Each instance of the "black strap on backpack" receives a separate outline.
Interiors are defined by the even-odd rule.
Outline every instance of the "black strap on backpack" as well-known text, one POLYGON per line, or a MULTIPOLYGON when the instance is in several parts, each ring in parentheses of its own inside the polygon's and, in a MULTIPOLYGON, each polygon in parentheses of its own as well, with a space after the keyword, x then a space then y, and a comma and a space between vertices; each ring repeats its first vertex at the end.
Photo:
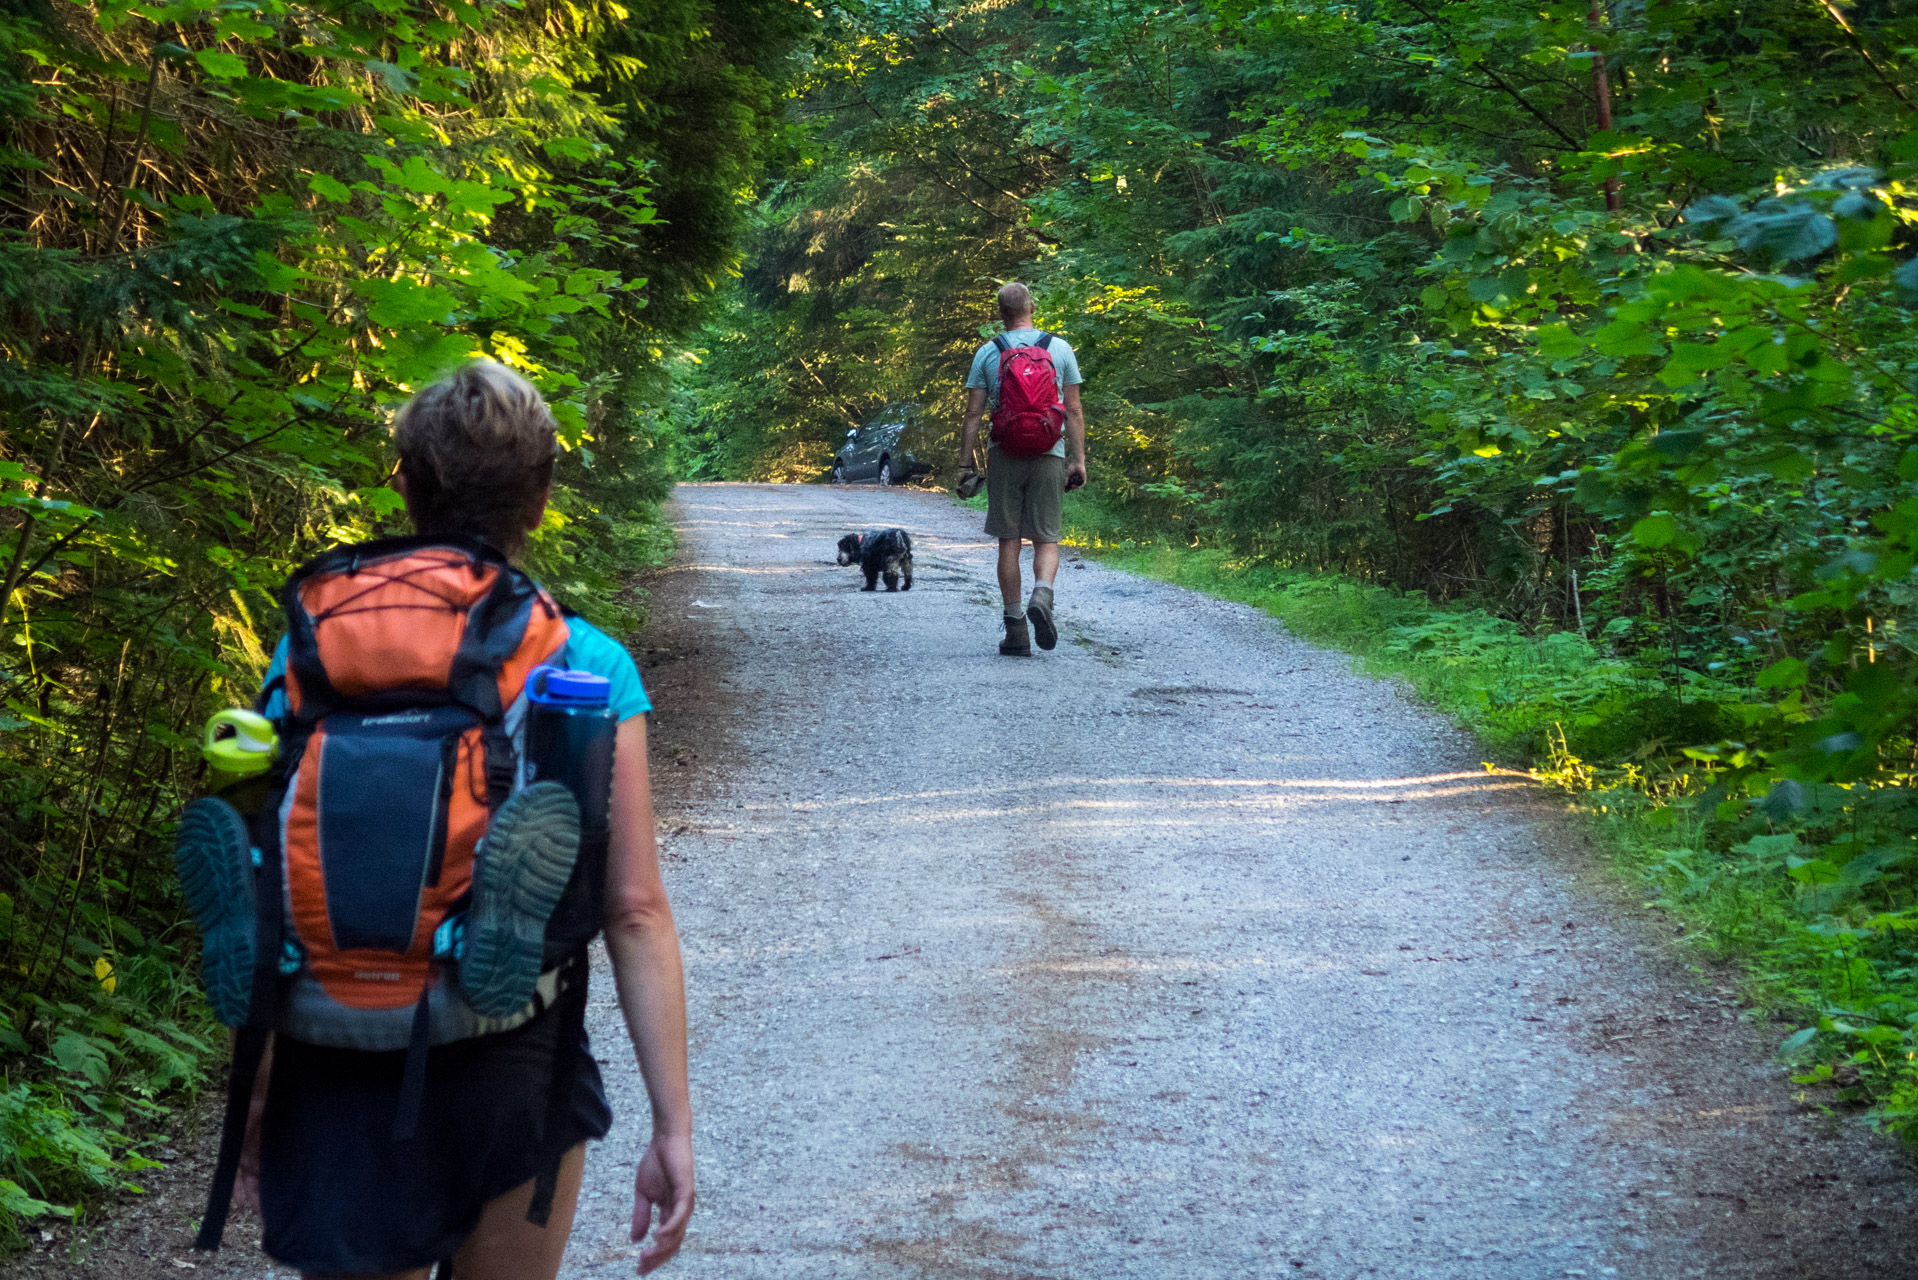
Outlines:
MULTIPOLYGON (((992 342, 1001 353, 1003 363, 1003 355, 1011 350, 1015 349, 1003 333, 992 336, 992 342)), ((1049 331, 1040 331, 1041 336, 1034 342, 1030 344, 1022 344, 1036 347, 1042 350, 1048 349, 1053 336, 1049 331)))
POLYGON ((572 952, 559 971, 560 988, 552 1014, 558 1021, 534 1193, 525 1220, 542 1228, 547 1225, 556 1193, 561 1164, 571 1145, 567 1137, 585 1031, 590 966, 584 948, 572 952))
MULTIPOLYGON (((217 1160, 206 1210, 193 1248, 210 1252, 219 1250, 228 1216, 258 1074, 278 1012, 284 917, 277 806, 270 806, 254 829, 261 855, 260 874, 255 880, 257 929, 253 982, 247 1020, 234 1033, 228 1089, 217 1160)), ((286 760, 296 757, 289 750, 275 766, 275 793, 285 786, 286 760)))

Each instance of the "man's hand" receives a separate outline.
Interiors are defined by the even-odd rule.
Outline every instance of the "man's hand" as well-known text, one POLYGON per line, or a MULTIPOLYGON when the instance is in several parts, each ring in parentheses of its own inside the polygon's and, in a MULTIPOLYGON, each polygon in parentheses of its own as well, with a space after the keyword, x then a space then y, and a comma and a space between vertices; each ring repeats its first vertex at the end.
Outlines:
POLYGON ((630 1238, 636 1242, 645 1239, 650 1226, 653 1238, 643 1246, 639 1261, 639 1274, 645 1276, 671 1260, 681 1247, 694 1204, 694 1161, 691 1135, 655 1135, 638 1167, 635 1182, 635 1204, 630 1238), (661 1217, 656 1227, 651 1223, 655 1208, 661 1217))
POLYGON ((1065 490, 1069 492, 1083 486, 1087 483, 1087 467, 1084 459, 1080 458, 1069 463, 1066 470, 1065 485, 1065 490))
POLYGON ((977 468, 972 454, 968 453, 962 456, 953 485, 954 492, 963 499, 971 499, 984 485, 984 481, 977 468))

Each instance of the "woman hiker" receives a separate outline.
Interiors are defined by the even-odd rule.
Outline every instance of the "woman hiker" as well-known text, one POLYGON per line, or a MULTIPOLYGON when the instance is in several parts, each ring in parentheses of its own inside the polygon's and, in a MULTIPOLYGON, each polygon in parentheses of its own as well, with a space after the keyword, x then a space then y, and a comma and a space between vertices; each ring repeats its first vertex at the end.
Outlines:
MULTIPOLYGON (((415 1137, 396 1143, 392 1127, 408 1051, 376 1052, 314 1045, 278 1033, 254 1094, 236 1199, 260 1209, 265 1252, 311 1279, 346 1276, 422 1280, 444 1259, 458 1280, 549 1280, 557 1275, 577 1205, 587 1141, 605 1137, 613 1120, 595 1061, 579 1031, 579 1051, 558 1057, 573 1064, 570 1109, 555 1089, 552 1070, 563 1023, 556 1007, 511 1030, 435 1045, 427 1055, 415 1137), (528 1221, 543 1149, 563 1153, 544 1226, 528 1221), (546 1119, 566 1110, 564 1133, 546 1135, 546 1119)), ((634 663, 620 644, 574 616, 554 665, 604 676, 617 722, 604 894, 604 934, 622 1012, 651 1101, 652 1136, 637 1167, 632 1239, 645 1239, 637 1269, 642 1276, 669 1261, 680 1247, 694 1206, 694 1170, 683 971, 676 929, 658 863, 647 760, 647 696, 634 663)), ((555 419, 533 386, 500 364, 482 360, 425 389, 398 414, 393 432, 400 462, 394 482, 420 535, 480 538, 514 561, 544 518, 556 449, 555 419)), ((267 681, 284 676, 288 647, 283 640, 267 681)), ((271 718, 284 713, 284 694, 276 692, 264 708, 271 718)))

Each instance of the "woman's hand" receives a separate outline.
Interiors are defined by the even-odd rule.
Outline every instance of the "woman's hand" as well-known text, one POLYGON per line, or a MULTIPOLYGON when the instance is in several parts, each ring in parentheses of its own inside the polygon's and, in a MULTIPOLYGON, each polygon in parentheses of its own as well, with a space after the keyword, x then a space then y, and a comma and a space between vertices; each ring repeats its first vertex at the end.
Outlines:
POLYGON ((638 1273, 644 1276, 671 1260, 681 1247, 695 1201, 693 1144, 689 1134, 655 1134, 638 1168, 635 1183, 635 1205, 630 1238, 636 1242, 645 1239, 650 1226, 653 1238, 642 1247, 638 1273), (656 1208, 660 1219, 655 1228, 651 1221, 656 1208))

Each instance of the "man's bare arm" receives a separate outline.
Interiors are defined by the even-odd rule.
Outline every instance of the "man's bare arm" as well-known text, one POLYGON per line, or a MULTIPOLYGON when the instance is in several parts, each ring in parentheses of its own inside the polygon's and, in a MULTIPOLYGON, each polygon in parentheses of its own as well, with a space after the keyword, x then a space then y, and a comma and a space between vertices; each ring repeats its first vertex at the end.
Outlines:
POLYGON ((986 391, 981 388, 968 389, 961 448, 959 458, 959 469, 961 473, 975 470, 975 449, 987 399, 986 391))
POLYGON ((1066 433, 1069 445, 1067 473, 1067 488, 1072 489, 1084 484, 1087 478, 1085 422, 1080 387, 1076 384, 1062 388, 1062 399, 1066 417, 1066 433))

